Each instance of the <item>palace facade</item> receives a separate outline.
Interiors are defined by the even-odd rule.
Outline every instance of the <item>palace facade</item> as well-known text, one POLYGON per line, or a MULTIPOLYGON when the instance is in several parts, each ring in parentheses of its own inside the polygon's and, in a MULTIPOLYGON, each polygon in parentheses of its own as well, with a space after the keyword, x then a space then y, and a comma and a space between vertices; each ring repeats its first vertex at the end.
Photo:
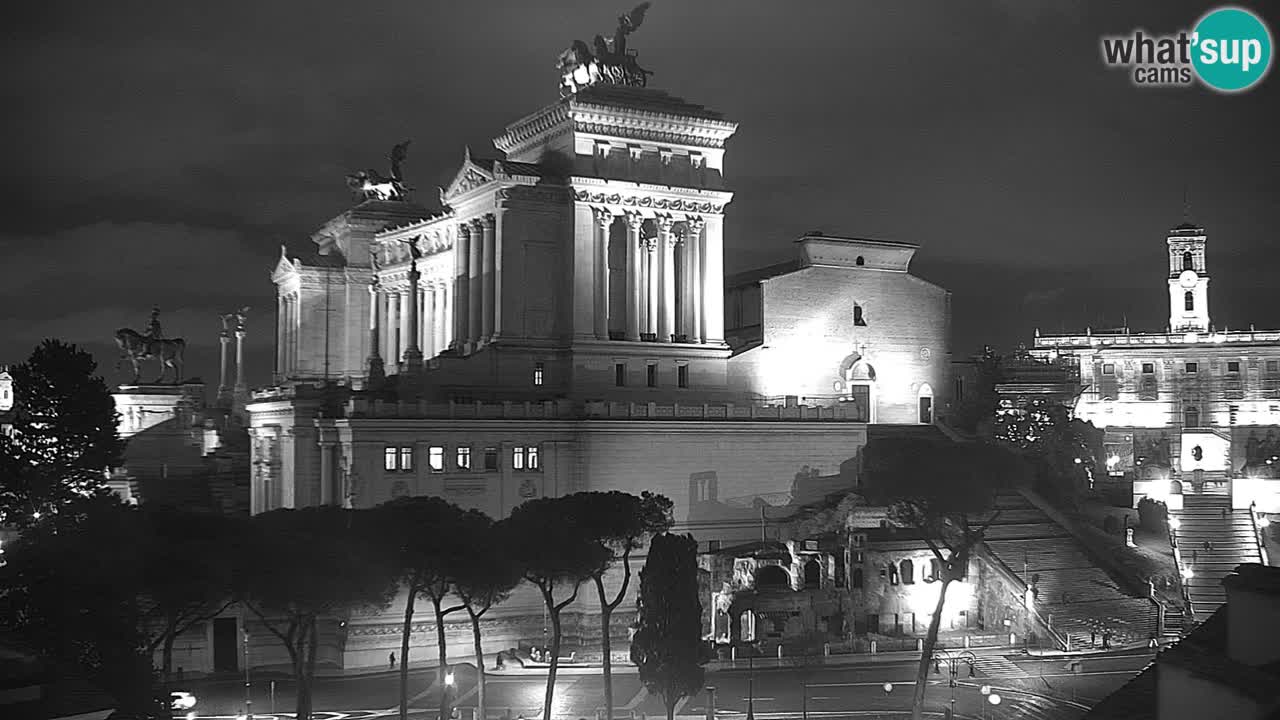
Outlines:
MULTIPOLYGON (((916 244, 814 234, 795 240, 793 262, 726 279, 724 217, 733 196, 725 184, 725 146, 738 127, 715 112, 653 89, 595 84, 512 123, 494 141, 498 158, 463 152, 462 164, 434 210, 394 193, 368 196, 320 227, 305 254, 283 251, 272 275, 278 298, 276 383, 255 391, 247 408, 252 446, 252 512, 324 504, 371 507, 400 495, 435 495, 500 518, 528 499, 589 490, 656 491, 673 499, 678 531, 694 533, 705 550, 759 538, 759 507, 793 508, 820 482, 855 488, 858 456, 872 422, 928 426, 949 385, 949 293, 909 273, 916 244)), ((401 607, 349 620, 324 659, 349 667, 380 664, 399 643, 401 607)), ((540 599, 519 593, 498 609, 485 642, 495 651, 544 636, 540 599)), ((598 618, 583 600, 565 621, 568 643, 599 638, 598 618)), ((435 656, 429 621, 414 638, 415 659, 435 656)), ((469 627, 460 622, 446 631, 469 639, 469 627)), ((627 617, 619 617, 619 647, 625 647, 627 617)), ((264 647, 254 653, 267 662, 274 650, 264 647)))
POLYGON ((1231 493, 1235 508, 1247 508, 1255 502, 1259 511, 1280 513, 1280 485, 1272 466, 1280 457, 1280 331, 1228 330, 1211 322, 1208 288, 1210 277, 1205 229, 1190 222, 1171 229, 1166 238, 1169 320, 1164 332, 1134 333, 1127 330, 1066 335, 1036 335, 1031 353, 1039 358, 1076 367, 1082 388, 1075 415, 1105 431, 1106 463, 1109 474, 1133 477, 1134 504, 1145 497, 1167 502, 1172 510, 1181 508, 1182 493, 1231 493))

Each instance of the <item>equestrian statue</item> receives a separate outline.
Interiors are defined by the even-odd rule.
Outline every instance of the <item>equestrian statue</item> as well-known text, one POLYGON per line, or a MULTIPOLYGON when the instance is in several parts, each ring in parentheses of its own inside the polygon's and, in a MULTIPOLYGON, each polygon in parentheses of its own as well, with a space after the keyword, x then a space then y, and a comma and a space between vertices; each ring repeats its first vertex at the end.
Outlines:
POLYGON ((164 338, 159 320, 159 308, 153 308, 146 334, 139 333, 131 328, 122 328, 117 330, 114 337, 120 351, 120 356, 116 364, 117 369, 125 358, 133 365, 133 384, 138 384, 140 375, 140 364, 143 360, 156 359, 160 364, 160 374, 153 383, 162 385, 167 367, 174 370, 174 384, 179 384, 182 380, 182 372, 185 341, 180 338, 164 338))

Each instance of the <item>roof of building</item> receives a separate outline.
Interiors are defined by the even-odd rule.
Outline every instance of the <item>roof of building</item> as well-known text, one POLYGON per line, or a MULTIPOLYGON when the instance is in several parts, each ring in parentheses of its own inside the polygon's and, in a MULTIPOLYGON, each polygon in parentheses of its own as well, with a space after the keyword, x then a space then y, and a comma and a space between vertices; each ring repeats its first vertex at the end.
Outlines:
POLYGON ((692 103, 661 90, 650 88, 639 88, 616 85, 598 84, 587 88, 565 99, 575 104, 596 104, 614 107, 618 107, 673 116, 692 117, 710 120, 724 120, 723 114, 709 109, 702 105, 692 103))
POLYGON ((1188 221, 1184 221, 1175 227, 1172 231, 1190 231, 1203 232, 1203 227, 1188 221))

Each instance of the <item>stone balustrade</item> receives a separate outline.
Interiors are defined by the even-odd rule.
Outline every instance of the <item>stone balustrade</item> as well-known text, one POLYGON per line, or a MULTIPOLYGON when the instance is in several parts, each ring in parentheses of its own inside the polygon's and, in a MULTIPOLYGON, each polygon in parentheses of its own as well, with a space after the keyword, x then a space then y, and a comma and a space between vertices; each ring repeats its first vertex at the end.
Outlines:
POLYGON ((473 402, 467 403, 387 402, 356 396, 347 401, 344 415, 349 418, 391 418, 505 420, 544 419, 576 420, 587 419, 622 420, 774 421, 819 421, 866 422, 854 408, 805 406, 767 406, 724 404, 672 404, 590 401, 581 404, 566 400, 535 402, 473 402))

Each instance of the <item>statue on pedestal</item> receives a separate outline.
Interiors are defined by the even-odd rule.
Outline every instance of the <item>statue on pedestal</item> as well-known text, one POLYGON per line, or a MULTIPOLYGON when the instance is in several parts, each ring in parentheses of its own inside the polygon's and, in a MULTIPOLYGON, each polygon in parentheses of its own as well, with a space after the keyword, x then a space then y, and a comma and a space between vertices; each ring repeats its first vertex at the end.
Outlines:
POLYGON ((146 335, 129 328, 122 328, 116 331, 114 337, 121 354, 116 365, 117 369, 121 361, 128 359, 132 366, 134 374, 132 383, 139 383, 141 360, 156 359, 160 362, 160 373, 153 384, 162 384, 168 367, 174 370, 174 384, 181 383, 185 341, 180 338, 167 339, 163 337, 159 318, 159 308, 153 308, 146 335))
POLYGON ((593 84, 608 84, 638 87, 644 87, 651 72, 638 67, 635 51, 628 51, 626 37, 637 29, 642 23, 650 2, 643 2, 631 11, 618 17, 618 25, 610 39, 601 34, 593 38, 594 50, 581 40, 575 40, 570 47, 561 53, 558 66, 561 72, 561 95, 567 96, 593 84))

